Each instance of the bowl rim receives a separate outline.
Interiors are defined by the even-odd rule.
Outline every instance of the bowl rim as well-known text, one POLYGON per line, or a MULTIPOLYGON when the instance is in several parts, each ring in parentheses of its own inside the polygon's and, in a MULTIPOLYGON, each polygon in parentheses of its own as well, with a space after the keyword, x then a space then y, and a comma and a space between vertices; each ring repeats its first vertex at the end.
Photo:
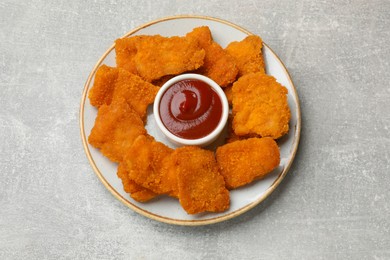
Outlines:
POLYGON ((226 95, 222 89, 215 81, 210 78, 203 75, 198 74, 194 73, 185 73, 174 77, 166 82, 159 90, 155 98, 153 106, 153 115, 156 121, 158 127, 161 132, 169 139, 173 142, 178 145, 202 146, 206 146, 215 141, 222 132, 227 123, 229 112, 229 106, 226 95), (211 132, 205 136, 200 138, 194 139, 188 139, 177 136, 170 132, 167 127, 163 123, 159 111, 159 105, 163 96, 168 89, 176 83, 181 81, 192 79, 200 80, 205 83, 211 87, 215 91, 219 97, 221 101, 222 107, 222 112, 219 123, 215 129, 211 132))

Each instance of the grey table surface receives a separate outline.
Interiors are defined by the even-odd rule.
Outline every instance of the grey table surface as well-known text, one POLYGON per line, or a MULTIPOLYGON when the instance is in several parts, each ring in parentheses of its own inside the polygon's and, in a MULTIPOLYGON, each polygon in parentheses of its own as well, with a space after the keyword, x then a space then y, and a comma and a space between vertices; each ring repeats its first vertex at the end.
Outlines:
POLYGON ((17 1, 1 0, 0 8, 0 259, 390 259, 390 88, 389 84, 390 36, 390 2, 386 0, 364 1, 235 1, 231 0, 219 1, 17 1), (270 197, 250 211, 234 219, 213 225, 197 227, 174 226, 153 221, 134 212, 113 197, 96 177, 84 153, 79 132, 79 106, 84 83, 93 66, 114 40, 133 28, 155 19, 178 14, 193 14, 218 17, 235 23, 262 37, 284 61, 298 90, 302 112, 302 130, 299 150, 288 175, 270 197))

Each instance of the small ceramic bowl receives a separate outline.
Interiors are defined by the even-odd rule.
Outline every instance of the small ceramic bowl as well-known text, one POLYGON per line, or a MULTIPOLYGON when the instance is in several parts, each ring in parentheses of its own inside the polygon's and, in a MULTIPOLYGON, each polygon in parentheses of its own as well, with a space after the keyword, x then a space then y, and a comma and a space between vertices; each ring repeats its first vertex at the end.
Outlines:
POLYGON ((195 146, 199 146, 203 147, 208 145, 215 141, 222 132, 227 122, 229 111, 229 107, 226 95, 220 86, 210 78, 197 74, 183 74, 173 78, 168 81, 161 87, 156 96, 154 101, 153 110, 154 117, 159 128, 168 139, 177 145, 182 146, 186 145, 195 146), (180 81, 185 80, 192 80, 190 79, 200 80, 207 84, 216 92, 219 97, 221 101, 222 107, 222 111, 221 118, 218 124, 214 130, 205 136, 197 139, 187 139, 179 137, 170 132, 165 126, 162 121, 160 114, 159 108, 162 97, 166 91, 168 89, 174 84, 180 81))

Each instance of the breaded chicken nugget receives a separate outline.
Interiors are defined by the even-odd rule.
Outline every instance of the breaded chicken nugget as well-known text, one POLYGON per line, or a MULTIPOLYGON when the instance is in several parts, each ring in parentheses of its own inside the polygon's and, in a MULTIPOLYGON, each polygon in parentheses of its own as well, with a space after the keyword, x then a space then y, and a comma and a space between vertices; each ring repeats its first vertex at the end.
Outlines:
POLYGON ((218 84, 222 87, 225 87, 231 83, 234 82, 238 73, 238 68, 237 68, 233 57, 229 54, 217 43, 213 41, 210 29, 206 26, 202 26, 194 29, 194 30, 185 36, 197 40, 202 48, 204 48, 206 53, 203 66, 197 70, 197 72, 210 78, 214 80, 218 84))
POLYGON ((228 102, 228 103, 231 107, 232 103, 232 98, 233 100, 232 91, 232 85, 230 85, 224 88, 223 89, 224 92, 227 98, 228 102))
POLYGON ((146 134, 143 122, 136 111, 129 106, 124 99, 119 99, 109 105, 104 104, 99 108, 95 123, 88 138, 88 142, 93 146, 101 151, 103 155, 104 155, 114 162, 121 162, 125 153, 131 146, 136 138, 140 135, 146 134))
POLYGON ((149 104, 153 103, 155 97, 159 89, 159 88, 144 80, 138 76, 131 73, 123 69, 119 68, 118 78, 117 79, 112 99, 114 100, 119 99, 125 99, 128 104, 139 114, 142 119, 145 119, 147 108, 149 104))
POLYGON ((114 68, 104 65, 103 65, 97 70, 96 74, 94 84, 89 93, 89 97, 90 101, 93 106, 99 107, 103 104, 109 105, 113 99, 125 99, 128 104, 139 114, 142 119, 144 119, 146 114, 147 106, 153 102, 159 88, 150 83, 145 81, 140 77, 120 68, 114 68))
POLYGON ((229 143, 243 139, 245 138, 243 137, 241 137, 235 134, 233 128, 232 124, 233 122, 233 115, 231 114, 230 113, 228 117, 227 130, 227 135, 225 141, 227 143, 229 143))
POLYGON ((179 194, 179 201, 188 214, 195 214, 207 211, 212 212, 218 212, 223 211, 229 208, 230 202, 229 192, 225 186, 224 179, 218 171, 218 169, 213 152, 196 147, 187 146, 175 149, 174 156, 176 161, 176 165, 179 194))
POLYGON ((151 82, 167 75, 174 75, 193 70, 198 68, 203 65, 205 53, 204 49, 202 49, 197 41, 189 38, 176 36, 172 37, 163 37, 159 35, 150 36, 147 35, 143 36, 134 36, 126 40, 119 39, 116 41, 117 49, 117 66, 128 70, 139 75, 144 79, 151 82))
POLYGON ((194 39, 197 41, 198 41, 202 48, 204 48, 210 45, 213 41, 212 37, 211 32, 208 26, 202 26, 200 27, 194 28, 192 31, 186 34, 186 37, 194 39))
POLYGON ((130 149, 126 153, 124 160, 124 164, 129 174, 129 178, 139 185, 152 191, 157 194, 168 194, 173 192, 173 190, 177 190, 177 185, 176 176, 172 179, 173 176, 169 175, 169 168, 166 167, 167 163, 170 159, 170 156, 173 152, 173 150, 164 144, 156 141, 150 136, 140 135, 134 142, 130 149))
POLYGON ((137 53, 136 42, 142 39, 143 36, 132 36, 134 37, 117 39, 115 42, 116 62, 118 68, 121 68, 126 70, 132 73, 137 75, 138 74, 134 58, 137 53))
POLYGON ((233 57, 236 63, 239 70, 238 76, 240 77, 246 74, 256 72, 260 72, 265 73, 265 68, 262 53, 262 39, 258 36, 252 35, 245 38, 245 39, 239 42, 232 42, 227 46, 225 50, 233 57))
POLYGON ((110 104, 115 86, 116 81, 118 77, 118 69, 110 67, 106 65, 101 65, 98 69, 95 75, 94 83, 88 94, 89 99, 92 106, 99 107, 104 104, 110 104))
POLYGON ((265 138, 252 138, 233 142, 219 147, 216 152, 216 158, 220 172, 224 176, 226 187, 232 189, 245 185, 251 182, 255 179, 263 178, 264 177, 278 166, 280 162, 280 154, 278 146, 272 138, 267 137, 265 138))
POLYGON ((137 53, 135 57, 135 61, 138 73, 146 80, 151 81, 158 79, 166 75, 174 75, 199 68, 204 62, 205 51, 199 46, 198 42, 184 37, 172 37, 168 38, 157 35, 155 36, 151 36, 146 40, 137 42, 137 53))
POLYGON ((117 175, 122 181, 122 182, 125 192, 129 193, 132 198, 137 201, 141 202, 145 202, 150 200, 154 198, 158 195, 147 189, 137 184, 129 178, 128 173, 126 169, 123 165, 123 163, 120 163, 118 167, 117 174, 117 175))
POLYGON ((262 137, 271 137, 276 139, 287 133, 289 129, 290 111, 287 98, 287 89, 277 82, 274 77, 261 73, 252 73, 244 76, 234 83, 232 88, 233 100, 232 99, 233 106, 232 110, 234 115, 233 124, 234 133, 240 136, 247 135, 258 135, 262 137))

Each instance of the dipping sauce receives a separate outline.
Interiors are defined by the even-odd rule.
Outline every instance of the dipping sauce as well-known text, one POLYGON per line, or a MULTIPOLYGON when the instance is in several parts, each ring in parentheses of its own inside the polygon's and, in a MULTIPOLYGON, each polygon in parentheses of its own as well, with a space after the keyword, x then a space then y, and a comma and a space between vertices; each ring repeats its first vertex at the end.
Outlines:
POLYGON ((217 93, 205 82, 195 79, 187 79, 175 83, 168 88, 163 94, 159 106, 159 111, 161 120, 165 127, 173 134, 179 137, 187 139, 198 139, 206 136, 212 132, 218 125, 222 116, 222 105, 221 100, 217 93))

